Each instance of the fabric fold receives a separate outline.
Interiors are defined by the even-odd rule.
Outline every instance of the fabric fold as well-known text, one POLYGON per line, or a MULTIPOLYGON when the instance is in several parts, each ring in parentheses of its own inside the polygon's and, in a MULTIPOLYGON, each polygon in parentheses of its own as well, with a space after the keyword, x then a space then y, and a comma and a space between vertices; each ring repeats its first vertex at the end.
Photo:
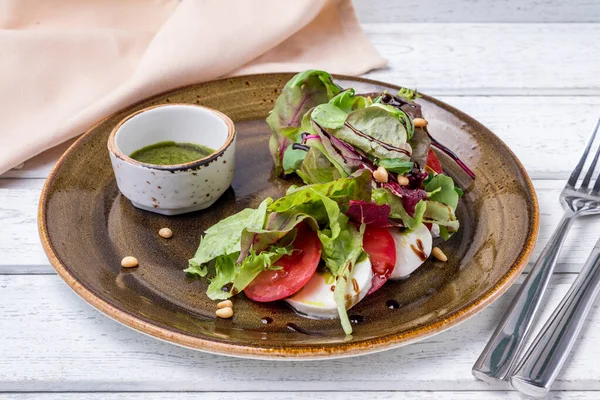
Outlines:
POLYGON ((333 73, 357 75, 387 64, 363 34, 350 0, 307 0, 290 2, 277 0, 204 0, 200 1, 154 0, 106 0, 99 2, 92 0, 5 0, 0 8, 0 102, 4 112, 0 124, 0 174, 41 152, 83 132, 108 115, 134 102, 172 88, 226 76, 270 72, 288 72, 311 68, 325 69, 333 73))

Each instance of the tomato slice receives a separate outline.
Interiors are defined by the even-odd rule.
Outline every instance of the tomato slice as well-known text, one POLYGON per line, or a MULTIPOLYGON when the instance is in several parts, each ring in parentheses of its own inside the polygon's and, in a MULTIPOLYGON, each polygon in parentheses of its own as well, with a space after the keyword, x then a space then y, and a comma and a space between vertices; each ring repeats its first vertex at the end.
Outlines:
POLYGON ((440 162, 433 150, 430 147, 428 154, 427 160, 426 162, 426 166, 430 167, 436 174, 440 174, 443 173, 442 167, 440 162))
POLYGON ((284 267, 279 270, 267 270, 260 273, 244 290, 245 295, 252 300, 259 302, 269 302, 283 299, 292 295, 298 291, 308 282, 315 272, 319 263, 321 256, 321 244, 316 232, 312 231, 309 226, 303 223, 298 226, 298 232, 293 244, 295 249, 291 255, 282 257, 273 265, 284 267))
POLYGON ((363 248, 368 255, 372 265, 373 274, 372 285, 368 293, 371 294, 380 288, 389 278, 395 267, 396 261, 396 247, 395 242, 392 236, 386 228, 375 228, 367 225, 364 233, 363 242, 363 248))

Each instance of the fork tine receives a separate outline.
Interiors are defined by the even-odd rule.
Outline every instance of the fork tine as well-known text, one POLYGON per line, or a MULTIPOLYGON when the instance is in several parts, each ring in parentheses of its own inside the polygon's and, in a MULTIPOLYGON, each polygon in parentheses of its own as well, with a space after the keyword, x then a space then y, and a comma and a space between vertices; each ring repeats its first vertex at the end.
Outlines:
POLYGON ((600 193, 600 175, 598 178, 597 176, 596 182, 593 187, 591 194, 595 195, 599 195, 600 193))
POLYGON ((581 173, 590 150, 593 143, 596 135, 600 127, 600 118, 596 125, 592 135, 587 144, 583 154, 577 165, 573 171, 567 183, 567 187, 574 188, 581 173))
MULTIPOLYGON (((592 162, 582 182, 581 189, 587 189, 590 182, 594 173, 600 154, 600 147, 598 147, 592 162)), ((595 133, 598 129, 598 126, 600 126, 600 119, 596 126, 596 130, 595 133)))

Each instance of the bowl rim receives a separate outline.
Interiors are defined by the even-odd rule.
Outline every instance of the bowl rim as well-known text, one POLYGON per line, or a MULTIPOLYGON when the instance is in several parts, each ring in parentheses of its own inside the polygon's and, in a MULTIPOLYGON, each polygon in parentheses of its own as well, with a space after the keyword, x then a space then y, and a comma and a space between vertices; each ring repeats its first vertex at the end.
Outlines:
MULTIPOLYGON (((156 170, 175 172, 176 171, 193 170, 210 163, 222 155, 227 148, 231 145, 235 137, 235 125, 229 116, 212 108, 195 104, 185 103, 165 103, 146 107, 136 111, 128 115, 119 122, 112 130, 109 136, 107 144, 109 151, 116 157, 127 163, 156 170), (182 106, 206 110, 224 122, 228 131, 227 137, 223 145, 207 156, 187 163, 165 165, 146 163, 138 161, 123 153, 116 144, 116 136, 122 125, 134 117, 154 109, 161 108, 168 108, 174 106, 182 106)), ((119 112, 119 110, 92 127, 84 135, 91 131, 105 120, 119 112)), ((146 101, 143 100, 137 104, 146 101)), ((132 107, 128 105, 126 108, 132 107)))
MULTIPOLYGON (((76 279, 61 261, 51 242, 47 225, 46 211, 49 189, 58 175, 58 171, 69 155, 77 150, 99 125, 126 109, 135 107, 154 99, 208 82, 198 82, 171 89, 141 100, 115 112, 94 125, 77 139, 59 159, 51 171, 43 187, 38 208, 38 227, 42 245, 52 265, 64 281, 84 300, 112 319, 135 330, 183 347, 221 355, 257 359, 284 360, 311 360, 340 358, 374 353, 399 347, 422 340, 451 328, 473 316, 500 297, 520 275, 532 254, 539 232, 539 208, 537 196, 530 178, 523 166, 512 150, 499 138, 482 124, 463 112, 441 101, 427 95, 420 93, 424 99, 443 107, 480 128, 500 143, 512 158, 523 177, 531 202, 531 215, 528 228, 529 232, 523 248, 510 268, 491 288, 478 298, 440 320, 423 326, 419 326, 406 331, 355 342, 344 342, 331 345, 306 345, 293 348, 284 346, 270 347, 250 346, 205 339, 177 332, 143 320, 122 310, 97 296, 76 279)), ((218 79, 209 82, 251 79, 256 77, 289 79, 294 73, 286 72, 244 75, 218 79)), ((398 89, 402 86, 360 77, 332 74, 335 79, 354 81, 398 89)))

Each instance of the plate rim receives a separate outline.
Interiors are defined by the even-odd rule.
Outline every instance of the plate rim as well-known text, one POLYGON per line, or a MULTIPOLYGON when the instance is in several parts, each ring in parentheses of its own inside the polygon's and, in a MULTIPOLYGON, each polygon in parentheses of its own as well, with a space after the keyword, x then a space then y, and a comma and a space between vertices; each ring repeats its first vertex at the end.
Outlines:
MULTIPOLYGON (((440 333, 472 317, 504 294, 525 268, 535 246, 539 232, 539 206, 536 192, 527 171, 512 150, 494 133, 478 121, 461 111, 435 98, 421 93, 425 99, 437 105, 442 105, 454 114, 492 135, 504 148, 512 158, 524 178, 531 200, 532 211, 528 226, 530 232, 523 248, 509 270, 488 290, 481 296, 460 309, 455 311, 442 320, 422 326, 418 326, 407 331, 359 341, 324 345, 305 345, 294 348, 284 346, 272 347, 255 347, 200 338, 173 331, 140 319, 114 306, 97 296, 78 281, 61 262, 52 245, 47 226, 46 211, 49 190, 66 158, 76 151, 82 142, 100 125, 124 110, 135 107, 170 93, 190 88, 197 85, 235 79, 270 78, 293 76, 293 72, 276 72, 235 76, 184 85, 161 92, 121 108, 93 125, 74 142, 61 156, 53 167, 42 188, 38 208, 38 229, 42 246, 51 264, 58 274, 79 297, 110 318, 134 330, 173 344, 192 349, 220 355, 245 358, 279 360, 310 360, 340 358, 375 353, 413 343, 440 333)), ((401 86, 367 78, 336 74, 331 74, 335 78, 394 88, 399 90, 401 86)))

